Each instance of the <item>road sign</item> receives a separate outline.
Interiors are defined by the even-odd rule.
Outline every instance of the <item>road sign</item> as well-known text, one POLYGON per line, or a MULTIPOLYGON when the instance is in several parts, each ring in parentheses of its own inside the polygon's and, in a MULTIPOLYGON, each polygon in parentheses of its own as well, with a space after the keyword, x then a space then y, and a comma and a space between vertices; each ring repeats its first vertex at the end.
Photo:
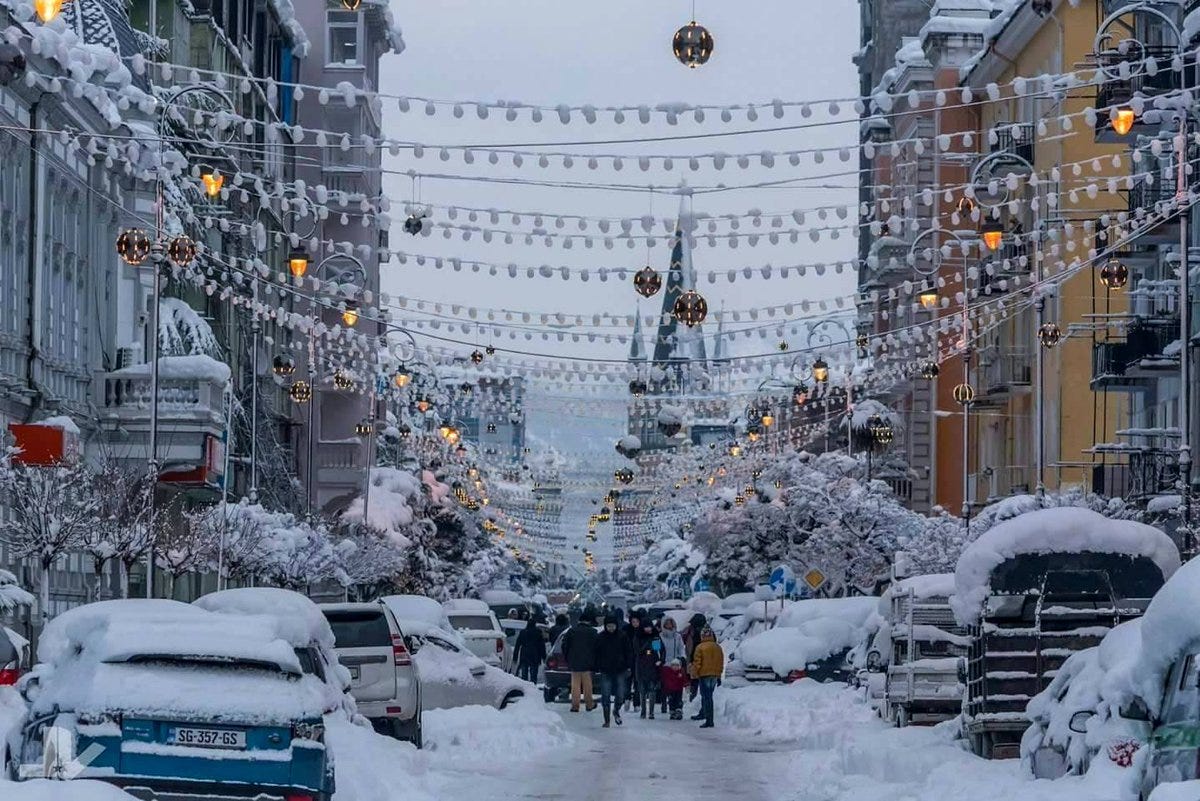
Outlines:
POLYGON ((805 583, 813 590, 817 590, 826 583, 827 579, 826 575, 820 570, 816 568, 812 568, 804 574, 803 579, 805 583))
POLYGON ((709 581, 705 578, 700 577, 693 582, 692 588, 693 592, 704 592, 711 591, 711 586, 709 581))
POLYGON ((778 594, 790 595, 795 593, 796 587, 796 577, 794 572, 788 565, 780 565, 773 570, 768 580, 769 586, 778 594))

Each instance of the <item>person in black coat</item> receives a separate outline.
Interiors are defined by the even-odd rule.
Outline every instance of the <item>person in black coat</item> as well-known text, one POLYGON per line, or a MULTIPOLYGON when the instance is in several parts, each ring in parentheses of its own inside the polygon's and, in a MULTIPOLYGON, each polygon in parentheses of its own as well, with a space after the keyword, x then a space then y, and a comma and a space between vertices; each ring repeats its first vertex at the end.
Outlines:
POLYGON ((539 668, 546 656, 546 643, 541 629, 531 620, 527 625, 518 635, 515 642, 513 658, 516 665, 518 677, 531 682, 537 682, 539 668))
POLYGON ((556 614, 555 622, 550 628, 548 634, 549 644, 551 648, 557 643, 560 636, 569 629, 571 624, 567 615, 562 613, 556 614))
POLYGON ((644 622, 638 637, 633 663, 634 673, 640 692, 641 717, 654 719, 656 697, 660 680, 660 669, 663 663, 663 645, 654 626, 648 619, 644 622))
POLYGON ((593 690, 592 674, 596 663, 596 645, 598 635, 591 619, 582 616, 575 624, 568 629, 563 639, 562 653, 571 674, 571 712, 579 712, 581 697, 585 699, 587 711, 593 711, 596 706, 593 690))
MULTIPOLYGON (((644 610, 636 608, 629 612, 628 623, 622 628, 622 632, 629 641, 631 651, 636 651, 640 634, 642 620, 647 619, 644 610)), ((627 700, 631 702, 632 707, 640 707, 640 689, 637 682, 636 673, 631 678, 627 700)))
POLYGON ((611 615, 606 618, 604 630, 597 636, 595 669, 599 675, 601 691, 601 704, 604 714, 604 727, 608 727, 612 718, 612 711, 615 707, 615 720, 618 726, 622 723, 620 712, 625 700, 627 678, 632 660, 632 652, 629 638, 619 628, 619 622, 616 616, 611 615))

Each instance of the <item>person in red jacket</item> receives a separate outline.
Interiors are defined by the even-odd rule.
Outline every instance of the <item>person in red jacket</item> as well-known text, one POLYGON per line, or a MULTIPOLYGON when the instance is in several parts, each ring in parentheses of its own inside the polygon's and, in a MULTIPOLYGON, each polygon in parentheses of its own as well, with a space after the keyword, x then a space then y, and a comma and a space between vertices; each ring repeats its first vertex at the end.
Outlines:
POLYGON ((689 677, 683 666, 682 659, 676 658, 661 668, 661 685, 669 706, 670 720, 682 720, 682 713, 683 693, 690 683, 689 677))

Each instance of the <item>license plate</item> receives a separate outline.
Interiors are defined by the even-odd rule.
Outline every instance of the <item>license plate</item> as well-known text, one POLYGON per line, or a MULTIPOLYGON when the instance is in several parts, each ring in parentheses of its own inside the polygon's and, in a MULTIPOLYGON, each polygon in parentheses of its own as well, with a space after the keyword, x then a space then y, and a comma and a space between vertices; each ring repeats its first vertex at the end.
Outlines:
POLYGON ((176 745, 210 748, 241 749, 246 749, 246 737, 245 732, 239 731, 188 727, 190 728, 178 728, 171 730, 168 740, 169 744, 176 745))

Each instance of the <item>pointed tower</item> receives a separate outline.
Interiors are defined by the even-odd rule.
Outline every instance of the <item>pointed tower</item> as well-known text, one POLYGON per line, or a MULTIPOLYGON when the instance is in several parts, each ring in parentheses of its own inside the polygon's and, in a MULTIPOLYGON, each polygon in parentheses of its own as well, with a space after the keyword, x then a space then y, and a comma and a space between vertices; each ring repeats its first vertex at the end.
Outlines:
POLYGON ((641 324, 640 305, 635 314, 633 329, 631 335, 629 361, 634 363, 638 366, 647 360, 647 353, 641 324))
POLYGON ((653 349, 653 364, 676 377, 677 384, 684 378, 687 365, 694 364, 702 368, 707 361, 702 326, 689 327, 679 323, 674 316, 674 304, 684 293, 697 287, 690 239, 692 232, 691 215, 687 208, 690 192, 681 184, 679 210, 663 297, 663 303, 653 349))

